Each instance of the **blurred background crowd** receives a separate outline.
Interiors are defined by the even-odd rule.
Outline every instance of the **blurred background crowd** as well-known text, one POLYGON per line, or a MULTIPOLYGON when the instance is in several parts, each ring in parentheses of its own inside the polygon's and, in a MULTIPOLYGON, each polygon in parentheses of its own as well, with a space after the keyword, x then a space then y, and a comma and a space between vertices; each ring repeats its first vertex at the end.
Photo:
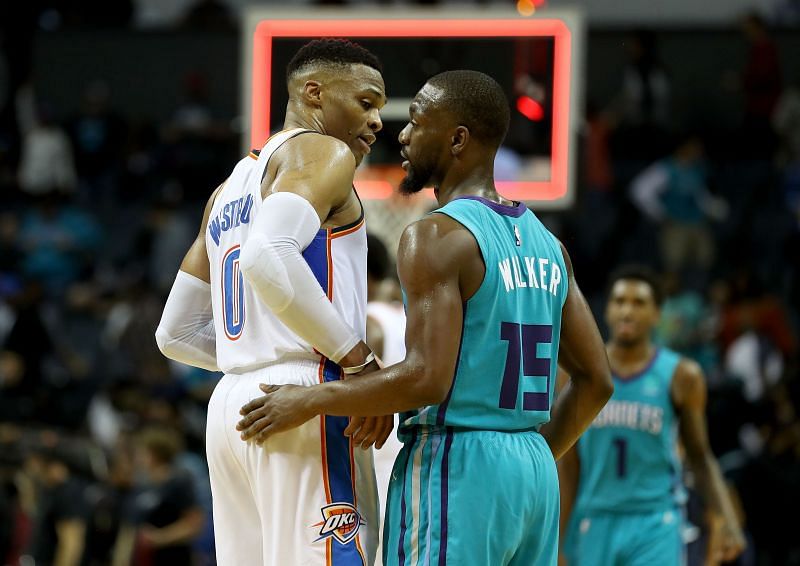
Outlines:
MULTIPOLYGON (((218 375, 171 363, 159 353, 152 335, 182 256, 196 235, 205 200, 241 156, 242 121, 239 115, 239 40, 236 6, 216 0, 79 2, 3 2, 0 12, 0 564, 202 564, 213 564, 213 531, 204 447, 205 409, 218 375), (162 70, 137 79, 140 68, 162 70)), ((622 263, 641 262, 658 269, 667 293, 657 340, 699 362, 708 376, 710 442, 736 495, 751 545, 741 564, 800 565, 800 540, 793 517, 800 506, 800 376, 797 339, 800 320, 800 73, 799 2, 787 1, 776 11, 744 13, 714 28, 605 27, 597 30, 588 21, 586 105, 579 118, 577 203, 568 210, 540 214, 570 250, 578 279, 602 326, 606 276, 622 263)), ((376 223, 374 231, 393 253, 397 242, 376 223)))

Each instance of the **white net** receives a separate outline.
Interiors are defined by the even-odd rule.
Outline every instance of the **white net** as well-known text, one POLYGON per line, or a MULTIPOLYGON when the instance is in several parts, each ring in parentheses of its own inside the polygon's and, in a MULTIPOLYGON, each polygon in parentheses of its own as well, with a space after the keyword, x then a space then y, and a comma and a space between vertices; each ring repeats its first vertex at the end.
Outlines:
POLYGON ((396 258, 399 241, 404 228, 438 206, 435 201, 426 192, 409 198, 395 194, 388 198, 381 200, 365 200, 364 203, 367 231, 379 237, 385 244, 393 260, 396 258))

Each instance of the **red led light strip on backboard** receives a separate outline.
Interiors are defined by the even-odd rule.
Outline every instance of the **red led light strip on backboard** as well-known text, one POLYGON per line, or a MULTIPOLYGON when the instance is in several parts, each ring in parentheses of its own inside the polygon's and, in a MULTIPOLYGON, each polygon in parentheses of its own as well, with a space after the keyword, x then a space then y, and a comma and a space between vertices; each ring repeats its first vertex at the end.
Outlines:
MULTIPOLYGON (((383 20, 378 19, 288 20, 266 20, 259 23, 255 31, 252 79, 251 147, 262 147, 269 136, 272 65, 272 43, 274 38, 315 38, 324 37, 369 38, 445 38, 449 37, 468 38, 495 37, 554 37, 553 114, 551 150, 551 170, 550 181, 534 182, 510 182, 498 183, 498 187, 506 198, 517 200, 554 200, 566 195, 568 174, 571 38, 569 29, 561 20, 545 19, 511 20, 501 19, 480 20, 476 19, 383 20)), ((377 188, 381 181, 371 181, 358 188, 363 198, 385 198, 386 188, 377 188)))

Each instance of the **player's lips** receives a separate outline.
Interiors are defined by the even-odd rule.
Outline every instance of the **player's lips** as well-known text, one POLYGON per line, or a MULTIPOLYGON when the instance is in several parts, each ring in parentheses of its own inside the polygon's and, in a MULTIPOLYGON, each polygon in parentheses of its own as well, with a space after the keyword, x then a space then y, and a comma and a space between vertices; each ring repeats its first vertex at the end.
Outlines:
POLYGON ((376 141, 376 137, 373 135, 364 135, 357 137, 364 150, 368 155, 371 151, 371 145, 376 141))
POLYGON ((400 154, 401 156, 404 160, 401 165, 402 169, 407 171, 410 165, 410 162, 407 156, 404 151, 401 151, 400 154))

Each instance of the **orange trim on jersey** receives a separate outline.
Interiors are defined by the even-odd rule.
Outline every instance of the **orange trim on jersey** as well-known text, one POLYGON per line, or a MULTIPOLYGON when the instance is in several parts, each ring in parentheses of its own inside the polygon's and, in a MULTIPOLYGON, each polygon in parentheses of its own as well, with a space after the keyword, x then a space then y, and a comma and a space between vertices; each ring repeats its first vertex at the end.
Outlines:
POLYGON ((331 238, 337 238, 351 234, 359 230, 365 223, 365 219, 363 218, 354 226, 342 231, 332 231, 331 238))
POLYGON ((333 260, 331 247, 332 239, 332 230, 328 228, 327 233, 326 245, 327 247, 326 252, 328 268, 328 285, 327 294, 329 301, 333 302, 333 292, 334 288, 333 281, 333 260))
POLYGON ((247 156, 255 160, 258 160, 258 155, 251 151, 247 156))

